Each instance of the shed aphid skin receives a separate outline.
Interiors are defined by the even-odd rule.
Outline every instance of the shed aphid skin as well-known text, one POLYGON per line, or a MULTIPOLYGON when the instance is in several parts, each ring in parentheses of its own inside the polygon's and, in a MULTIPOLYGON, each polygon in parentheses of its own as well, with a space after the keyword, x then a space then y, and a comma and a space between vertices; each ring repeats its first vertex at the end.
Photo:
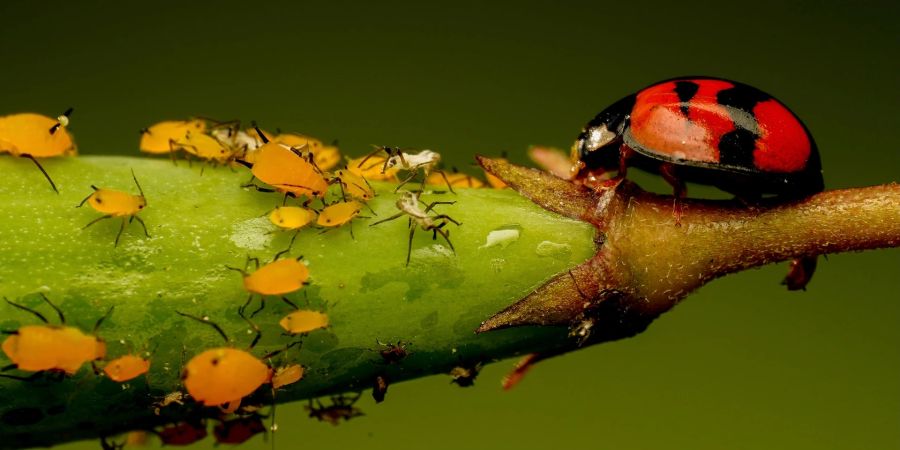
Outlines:
POLYGON ((74 108, 68 108, 64 113, 55 119, 35 113, 20 113, 0 117, 0 153, 9 153, 13 156, 21 157, 31 160, 46 178, 54 192, 58 193, 57 187, 47 172, 37 160, 41 158, 64 156, 72 156, 77 154, 77 148, 67 129, 70 115, 74 108))
POLYGON ((146 237, 150 238, 145 223, 137 214, 147 206, 147 202, 141 187, 132 169, 132 176, 140 195, 135 195, 120 191, 90 186, 94 191, 77 205, 80 209, 86 202, 94 209, 104 215, 88 223, 82 228, 87 228, 102 220, 121 216, 122 222, 114 242, 116 247, 126 226, 135 220, 142 226, 146 237))
POLYGON ((140 130, 141 136, 139 147, 141 152, 152 154, 167 154, 174 155, 175 152, 182 150, 181 142, 185 141, 187 134, 192 133, 201 134, 206 132, 207 126, 205 121, 198 119, 189 119, 191 120, 171 121, 162 121, 140 130))
POLYGON ((243 284, 245 289, 249 294, 246 302, 238 309, 242 314, 252 301, 254 295, 260 295, 260 305, 251 315, 251 317, 259 313, 264 307, 265 296, 280 296, 282 300, 294 309, 298 309, 297 305, 288 299, 285 295, 295 292, 308 285, 309 273, 308 267, 301 262, 302 256, 295 258, 277 259, 289 250, 285 250, 275 256, 273 261, 265 265, 261 266, 258 258, 248 258, 243 269, 227 266, 227 269, 239 272, 243 275, 243 284), (251 273, 247 269, 251 261, 255 263, 256 270, 251 273))
POLYGON ((449 373, 451 377, 451 383, 455 384, 461 387, 469 387, 473 386, 482 366, 481 362, 474 365, 468 365, 462 364, 453 368, 449 373))
POLYGON ((405 215, 408 216, 410 229, 406 262, 407 267, 410 261, 412 243, 416 228, 420 228, 424 231, 432 231, 434 240, 439 233, 444 238, 451 250, 455 252, 453 245, 449 238, 449 230, 443 230, 447 223, 452 223, 458 226, 462 224, 446 214, 429 214, 437 205, 453 205, 455 201, 438 201, 426 204, 424 210, 419 204, 424 204, 420 199, 420 192, 404 191, 398 199, 395 206, 401 211, 394 215, 370 224, 373 226, 399 218, 405 215))
POLYGON ((375 150, 368 155, 358 164, 361 168, 369 158, 379 153, 383 152, 386 156, 382 169, 383 174, 389 169, 395 168, 409 172, 406 178, 402 180, 395 189, 396 192, 407 183, 413 180, 420 170, 423 176, 422 187, 424 187, 425 181, 432 172, 440 175, 443 177, 450 192, 454 192, 453 187, 442 171, 435 169, 441 159, 441 154, 430 150, 423 150, 417 153, 406 153, 398 147, 375 146, 375 150))
MULTIPOLYGON (((241 313, 242 317, 256 333, 247 350, 242 350, 231 347, 223 347, 208 349, 190 359, 185 366, 182 376, 184 387, 194 400, 206 406, 226 406, 231 411, 237 410, 242 399, 256 391, 261 385, 272 382, 272 369, 263 361, 275 356, 300 343, 298 340, 285 347, 258 358, 250 353, 261 337, 261 332, 257 326, 241 313)), ((230 341, 222 328, 205 317, 198 317, 177 311, 179 315, 209 325, 231 346, 230 341)))
POLYGON ((2 331, 9 336, 2 343, 2 350, 12 362, 10 366, 3 367, 0 371, 17 370, 35 373, 28 377, 22 377, 10 375, 0 375, 5 377, 19 379, 32 379, 43 372, 59 372, 72 376, 86 363, 93 363, 104 358, 106 354, 106 343, 95 334, 104 320, 112 314, 114 307, 110 307, 108 311, 98 319, 91 334, 87 334, 76 328, 65 325, 65 317, 60 309, 41 292, 41 299, 54 309, 60 320, 60 325, 50 325, 46 317, 38 311, 3 298, 9 305, 32 314, 42 321, 45 325, 27 325, 12 331, 2 331))
POLYGON ((284 329, 287 334, 292 335, 305 334, 318 329, 327 328, 329 325, 329 318, 327 314, 318 311, 308 310, 297 310, 285 316, 279 321, 279 325, 284 329))
POLYGON ((309 413, 309 418, 315 418, 320 421, 329 423, 335 426, 339 425, 341 419, 347 421, 365 414, 353 405, 361 398, 361 393, 358 393, 354 396, 339 395, 330 397, 331 405, 325 406, 320 399, 310 399, 306 408, 309 413))
POLYGON ((390 364, 398 364, 407 357, 410 353, 407 349, 412 343, 399 340, 395 343, 384 343, 376 339, 376 342, 381 348, 377 350, 385 363, 390 364))
POLYGON ((382 375, 378 375, 375 379, 373 384, 372 397, 376 403, 380 403, 384 401, 389 386, 389 382, 386 376, 382 375))
POLYGON ((320 212, 316 222, 318 226, 326 228, 323 232, 348 224, 349 224, 351 238, 355 239, 352 226, 352 220, 357 217, 364 217, 359 215, 364 204, 354 200, 339 202, 327 206, 320 212))

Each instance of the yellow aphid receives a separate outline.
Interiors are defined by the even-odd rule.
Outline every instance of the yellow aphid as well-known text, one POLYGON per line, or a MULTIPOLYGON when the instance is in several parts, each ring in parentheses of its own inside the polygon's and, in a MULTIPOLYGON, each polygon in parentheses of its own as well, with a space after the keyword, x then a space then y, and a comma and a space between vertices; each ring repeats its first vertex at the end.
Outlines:
POLYGON ((349 201, 339 202, 325 207, 319 214, 317 221, 317 225, 325 227, 338 227, 349 222, 359 214, 362 208, 362 204, 354 200, 349 201))
POLYGON ((281 387, 295 383, 302 379, 305 371, 304 367, 298 364, 295 364, 283 367, 276 370, 274 375, 272 377, 271 382, 273 389, 278 389, 281 387))
POLYGON ((107 363, 103 370, 107 377, 112 380, 118 382, 125 382, 133 379, 148 372, 150 367, 150 361, 139 356, 135 355, 124 355, 107 363))
POLYGON ((309 271, 306 265, 295 259, 285 259, 272 262, 245 276, 243 281, 244 287, 248 292, 266 296, 273 296, 282 295, 294 292, 302 288, 309 276, 309 271))
POLYGON ((282 318, 279 324, 290 335, 307 333, 322 328, 326 328, 329 324, 329 320, 327 315, 317 311, 303 310, 293 312, 282 318))
POLYGON ((313 156, 313 160, 318 168, 323 171, 327 171, 336 166, 341 161, 341 157, 338 147, 331 145, 325 145, 321 140, 305 135, 293 133, 282 133, 271 140, 275 142, 295 149, 311 152, 313 156))
POLYGON ((146 236, 150 237, 145 224, 141 218, 136 215, 146 207, 147 202, 141 187, 132 171, 133 179, 140 194, 135 195, 120 191, 91 186, 94 191, 81 202, 77 207, 82 207, 86 202, 94 209, 104 215, 92 221, 82 228, 86 228, 102 220, 117 217, 122 217, 122 224, 114 242, 116 246, 126 225, 136 219, 142 226, 146 236))
POLYGON ((181 149, 179 142, 184 141, 188 133, 203 134, 206 130, 206 124, 203 120, 196 120, 174 121, 163 121, 155 124, 141 131, 140 151, 153 154, 167 154, 181 149))
POLYGON ((317 214, 314 210, 306 208, 294 206, 283 206, 281 207, 276 207, 268 216, 272 224, 282 229, 289 230, 297 230, 311 223, 316 220, 317 214))
POLYGON ((252 393, 262 385, 270 381, 271 377, 271 369, 258 358, 246 351, 232 348, 222 347, 207 350, 192 358, 185 366, 183 381, 185 388, 194 400, 206 406, 217 406, 239 401, 252 393))
POLYGON ((448 181, 451 187, 478 188, 484 187, 484 182, 472 176, 461 173, 446 173, 446 182, 440 173, 431 173, 426 179, 425 184, 430 185, 447 185, 448 181))
POLYGON ((334 179, 340 183, 342 192, 354 198, 366 201, 370 200, 374 197, 375 193, 373 189, 369 184, 366 179, 345 168, 334 172, 334 179))
POLYGON ((54 182, 36 159, 60 156, 69 156, 77 154, 77 149, 66 127, 68 123, 68 115, 72 112, 71 108, 56 119, 33 113, 21 113, 0 117, 0 153, 9 153, 14 156, 23 157, 31 160, 38 167, 50 184, 54 191, 58 192, 54 182))
POLYGON ((234 159, 238 156, 233 149, 227 147, 222 143, 213 137, 203 133, 188 132, 182 140, 178 141, 178 145, 183 148, 186 152, 206 161, 211 161, 219 163, 225 163, 234 159))
POLYGON ((371 155, 349 160, 347 164, 348 170, 352 173, 370 180, 387 181, 396 181, 400 166, 387 167, 383 172, 387 158, 379 155, 371 155))
POLYGON ((256 163, 252 165, 251 172, 255 177, 279 191, 295 195, 307 195, 313 197, 324 197, 328 186, 326 180, 315 166, 293 151, 277 143, 271 141, 258 149, 256 163))

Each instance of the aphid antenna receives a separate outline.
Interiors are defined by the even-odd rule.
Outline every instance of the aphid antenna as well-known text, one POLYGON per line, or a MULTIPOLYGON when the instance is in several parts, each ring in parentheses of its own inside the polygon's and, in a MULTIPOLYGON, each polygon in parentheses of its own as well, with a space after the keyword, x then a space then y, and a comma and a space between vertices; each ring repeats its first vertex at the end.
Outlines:
POLYGON ((31 161, 35 164, 45 177, 50 184, 52 189, 58 194, 59 194, 57 187, 46 171, 38 161, 32 155, 23 153, 19 156, 32 160, 31 161))
POLYGON ((208 325, 214 328, 225 341, 229 345, 231 342, 222 328, 217 324, 204 317, 203 318, 184 313, 176 310, 175 312, 180 315, 208 325))
MULTIPOLYGON (((139 191, 141 197, 145 199, 145 196, 141 186, 139 183, 137 178, 133 169, 131 169, 131 173, 134 181, 139 191)), ((92 187, 96 190, 96 189, 93 185, 92 187)))
POLYGON ((113 312, 115 308, 115 304, 108 309, 106 313, 97 320, 93 328, 92 333, 92 334, 96 334, 98 330, 104 321, 110 317, 113 312))
POLYGON ((121 225, 115 239, 114 243, 114 247, 117 247, 119 241, 121 237, 128 222, 124 216, 122 219, 121 225))
MULTIPOLYGON (((357 166, 357 168, 362 168, 363 164, 369 160, 373 156, 374 156, 380 152, 388 153, 388 157, 391 154, 386 150, 388 147, 371 144, 374 150, 365 156, 360 162, 357 166)), ((381 172, 384 173, 384 170, 381 172)))
POLYGON ((401 217, 405 214, 404 212, 400 212, 384 219, 379 220, 373 223, 369 224, 370 227, 383 223, 394 220, 401 217))
POLYGON ((10 301, 8 298, 4 297, 5 301, 12 306, 17 308, 28 312, 38 317, 41 321, 45 323, 49 323, 49 322, 44 315, 37 311, 20 304, 10 301))
POLYGON ((294 341, 282 348, 269 353, 263 356, 261 359, 270 359, 278 355, 287 351, 295 346, 300 345, 302 349, 303 340, 297 340, 299 341, 294 341))

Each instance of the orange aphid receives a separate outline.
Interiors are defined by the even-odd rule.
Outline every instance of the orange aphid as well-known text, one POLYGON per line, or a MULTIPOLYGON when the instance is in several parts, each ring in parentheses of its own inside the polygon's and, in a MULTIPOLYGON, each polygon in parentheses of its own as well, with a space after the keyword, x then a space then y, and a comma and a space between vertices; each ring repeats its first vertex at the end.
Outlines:
POLYGON ((484 186, 484 182, 476 178, 466 174, 460 173, 446 173, 446 182, 440 173, 431 173, 426 179, 425 184, 430 185, 447 185, 448 181, 451 187, 480 188, 484 186))
POLYGON ((150 367, 151 362, 148 360, 135 355, 125 355, 111 361, 105 366, 103 370, 107 377, 116 382, 125 382, 133 379, 148 372, 150 367))
POLYGON ((234 159, 238 156, 235 150, 225 146, 222 142, 211 136, 203 133, 195 132, 188 132, 183 139, 178 141, 178 145, 188 153, 207 161, 211 161, 219 163, 225 163, 234 159))
POLYGON ((309 277, 309 271, 306 265, 295 259, 285 259, 274 261, 261 267, 243 278, 244 288, 249 292, 266 296, 287 294, 301 289, 309 277))
POLYGON ((195 120, 175 121, 163 121, 155 124, 141 131, 141 138, 139 146, 142 152, 154 154, 162 154, 171 153, 181 149, 179 142, 184 141, 188 133, 203 133, 207 130, 205 121, 193 119, 195 120))
POLYGON ((328 206, 320 212, 317 221, 317 225, 325 227, 338 227, 349 222, 359 214, 362 208, 362 204, 354 200, 349 201, 339 202, 328 206))
MULTIPOLYGON (((77 328, 61 325, 30 325, 19 328, 2 342, 2 350, 19 370, 36 372, 48 370, 65 372, 70 375, 75 374, 83 364, 104 358, 106 354, 106 345, 103 340, 93 335, 86 334, 77 328)), ((8 304, 31 313, 47 324, 47 319, 36 311, 5 299, 8 304)), ((44 301, 53 307, 59 316, 61 322, 65 322, 62 312, 41 293, 44 301)), ((111 314, 113 307, 98 320, 95 326, 95 331, 105 318, 111 314)))
POLYGON ((387 157, 379 155, 369 155, 371 156, 350 159, 347 164, 348 170, 354 174, 365 178, 369 180, 390 181, 396 181, 400 167, 395 165, 387 168, 383 171, 387 157))
POLYGON ((299 310, 293 312, 282 318, 279 324, 290 335, 307 333, 314 330, 328 327, 329 321, 328 315, 317 311, 307 310, 299 310))
POLYGON ((334 172, 334 180, 340 183, 342 192, 351 196, 351 197, 365 201, 371 200, 375 195, 374 189, 369 184, 365 178, 345 168, 334 172))
POLYGON ((43 115, 32 113, 21 113, 0 117, 0 153, 6 152, 12 155, 31 159, 44 175, 50 184, 54 191, 58 192, 54 182, 36 159, 60 156, 70 156, 77 153, 77 149, 70 134, 66 128, 69 122, 68 115, 72 112, 71 108, 55 119, 43 115))
POLYGON ((287 230, 297 230, 315 221, 317 214, 314 210, 295 206, 281 206, 274 209, 268 216, 272 224, 280 228, 287 230))
POLYGON ((114 242, 116 246, 127 224, 134 220, 138 221, 143 228, 146 236, 150 237, 144 221, 136 215, 146 207, 147 202, 141 187, 132 171, 133 179, 139 191, 139 196, 120 191, 90 186, 94 191, 76 207, 82 207, 86 202, 95 210, 105 215, 90 222, 82 228, 86 228, 101 220, 118 217, 122 217, 122 224, 114 242))
POLYGON ((278 389, 281 387, 300 381, 303 377, 305 371, 304 367, 298 364, 295 364, 283 367, 276 370, 274 375, 272 377, 271 381, 273 389, 278 389))
POLYGON ((262 385, 270 381, 271 377, 271 369, 258 358, 246 351, 232 348, 222 347, 207 350, 195 356, 186 364, 183 376, 185 389, 198 402, 208 406, 218 406, 237 401, 251 394, 262 385))
POLYGON ((326 180, 316 167, 292 150, 272 141, 259 148, 256 157, 256 163, 252 165, 251 172, 255 177, 279 191, 295 195, 306 195, 314 197, 324 197, 328 186, 326 180))

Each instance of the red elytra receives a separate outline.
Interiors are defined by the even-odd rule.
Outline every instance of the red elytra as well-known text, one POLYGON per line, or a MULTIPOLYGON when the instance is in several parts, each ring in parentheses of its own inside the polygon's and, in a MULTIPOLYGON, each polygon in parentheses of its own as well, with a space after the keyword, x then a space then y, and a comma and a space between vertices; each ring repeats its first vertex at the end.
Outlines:
MULTIPOLYGON (((636 166, 648 171, 661 174, 674 187, 677 198, 685 195, 684 181, 713 185, 747 200, 756 199, 768 193, 784 199, 801 198, 825 190, 820 158, 814 139, 800 119, 777 99, 749 85, 712 77, 682 77, 656 83, 622 99, 602 111, 585 126, 572 149, 574 178, 590 185, 603 186, 609 172, 619 170, 616 179, 624 177, 629 166, 636 166)), ((815 257, 794 261, 785 283, 790 290, 804 289, 815 268, 815 257)), ((681 207, 676 200, 675 213, 676 223, 680 223, 681 207)))

